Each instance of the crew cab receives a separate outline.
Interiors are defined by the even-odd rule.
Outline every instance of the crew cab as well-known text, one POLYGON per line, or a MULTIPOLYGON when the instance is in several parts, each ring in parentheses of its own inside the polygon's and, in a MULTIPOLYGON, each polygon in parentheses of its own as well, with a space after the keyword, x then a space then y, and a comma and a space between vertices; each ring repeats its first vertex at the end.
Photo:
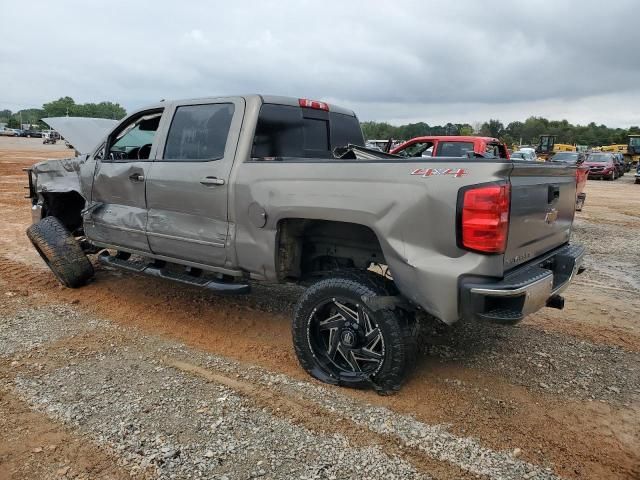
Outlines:
POLYGON ((425 157, 429 156, 438 157, 459 157, 474 154, 484 157, 491 156, 498 158, 509 159, 509 153, 506 145, 496 138, 475 136, 423 136, 413 138, 391 149, 389 153, 399 155, 405 157, 425 157))
MULTIPOLYGON (((561 293, 581 270, 584 247, 570 243, 576 188, 574 165, 515 161, 499 156, 478 158, 438 156, 446 142, 438 143, 434 158, 399 157, 365 148, 359 121, 352 111, 319 101, 275 96, 252 95, 162 102, 133 113, 112 128, 90 152, 72 159, 44 161, 28 170, 33 222, 26 235, 63 285, 76 288, 90 281, 95 271, 88 254, 106 265, 228 294, 249 293, 252 282, 297 283, 307 287, 296 306, 292 322, 293 341, 300 364, 311 375, 325 382, 355 387, 372 386, 382 394, 398 390, 415 356, 419 321, 427 314, 449 325, 461 319, 514 323, 545 306, 563 308, 561 293)), ((61 133, 76 146, 82 143, 61 129, 61 133)))

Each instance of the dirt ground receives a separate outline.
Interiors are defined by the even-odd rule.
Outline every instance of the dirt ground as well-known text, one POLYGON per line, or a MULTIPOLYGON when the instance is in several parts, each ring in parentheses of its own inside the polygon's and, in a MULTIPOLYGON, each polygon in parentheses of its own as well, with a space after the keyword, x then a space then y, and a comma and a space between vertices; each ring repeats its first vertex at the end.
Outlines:
POLYGON ((439 325, 427 326, 418 365, 402 391, 391 397, 321 385, 306 376, 297 363, 290 340, 289 321, 299 288, 256 285, 251 296, 223 297, 155 279, 131 275, 98 266, 95 282, 77 291, 60 287, 31 247, 24 233, 30 222, 29 202, 24 199, 26 178, 21 169, 43 159, 71 156, 65 145, 43 145, 39 139, 0 138, 0 470, 0 479, 71 478, 516 478, 640 478, 640 187, 629 173, 617 181, 588 181, 586 207, 575 215, 574 239, 588 246, 587 271, 567 290, 565 310, 543 309, 515 327, 461 323, 447 329, 439 325), (206 414, 217 428, 205 429, 197 418, 206 414), (333 451, 335 438, 343 442, 333 451))

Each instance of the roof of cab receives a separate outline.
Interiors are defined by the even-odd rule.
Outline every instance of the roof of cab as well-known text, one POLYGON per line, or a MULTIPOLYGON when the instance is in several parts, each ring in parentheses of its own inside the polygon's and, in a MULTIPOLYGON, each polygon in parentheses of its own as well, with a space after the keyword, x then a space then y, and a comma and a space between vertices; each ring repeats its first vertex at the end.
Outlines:
MULTIPOLYGON (((243 95, 231 95, 211 97, 207 97, 183 99, 165 100, 148 106, 131 113, 138 113, 142 111, 157 109, 162 108, 171 103, 191 103, 200 102, 204 103, 229 98, 233 98, 256 99, 263 103, 283 105, 299 107, 299 100, 305 97, 292 97, 272 95, 249 94, 243 95)), ((329 111, 351 116, 356 116, 354 111, 332 104, 326 102, 329 106, 329 111)))

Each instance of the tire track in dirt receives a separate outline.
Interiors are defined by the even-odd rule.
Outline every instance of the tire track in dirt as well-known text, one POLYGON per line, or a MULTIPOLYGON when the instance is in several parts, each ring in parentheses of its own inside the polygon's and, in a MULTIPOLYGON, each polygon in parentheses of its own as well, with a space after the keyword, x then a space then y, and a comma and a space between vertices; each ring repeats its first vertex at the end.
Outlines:
POLYGON ((414 466, 416 470, 437 479, 491 478, 476 472, 469 472, 449 462, 430 457, 416 448, 400 444, 399 439, 373 432, 336 413, 331 413, 314 402, 297 395, 286 394, 279 389, 276 393, 271 389, 231 377, 182 360, 164 359, 167 365, 189 374, 195 375, 210 381, 227 387, 251 399, 253 403, 269 409, 270 413, 302 426, 312 431, 323 432, 328 431, 345 436, 353 445, 361 447, 379 446, 387 453, 403 459, 414 466))

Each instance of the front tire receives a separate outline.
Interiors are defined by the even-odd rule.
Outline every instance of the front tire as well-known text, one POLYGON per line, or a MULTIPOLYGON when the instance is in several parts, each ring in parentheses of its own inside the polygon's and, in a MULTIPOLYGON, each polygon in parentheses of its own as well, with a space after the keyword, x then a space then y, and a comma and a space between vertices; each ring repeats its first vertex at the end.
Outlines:
POLYGON ((60 282, 65 286, 71 288, 77 288, 87 283, 94 276, 94 268, 79 244, 57 217, 49 216, 30 226, 26 232, 28 237, 39 254, 60 282))
POLYGON ((322 279, 311 286, 303 295, 296 306, 292 327, 293 343, 300 364, 309 374, 323 382, 357 388, 372 387, 380 394, 390 394, 399 390, 414 361, 416 346, 416 340, 414 320, 401 310, 382 309, 374 311, 363 302, 363 297, 385 296, 389 294, 383 278, 375 274, 364 272, 322 279))

